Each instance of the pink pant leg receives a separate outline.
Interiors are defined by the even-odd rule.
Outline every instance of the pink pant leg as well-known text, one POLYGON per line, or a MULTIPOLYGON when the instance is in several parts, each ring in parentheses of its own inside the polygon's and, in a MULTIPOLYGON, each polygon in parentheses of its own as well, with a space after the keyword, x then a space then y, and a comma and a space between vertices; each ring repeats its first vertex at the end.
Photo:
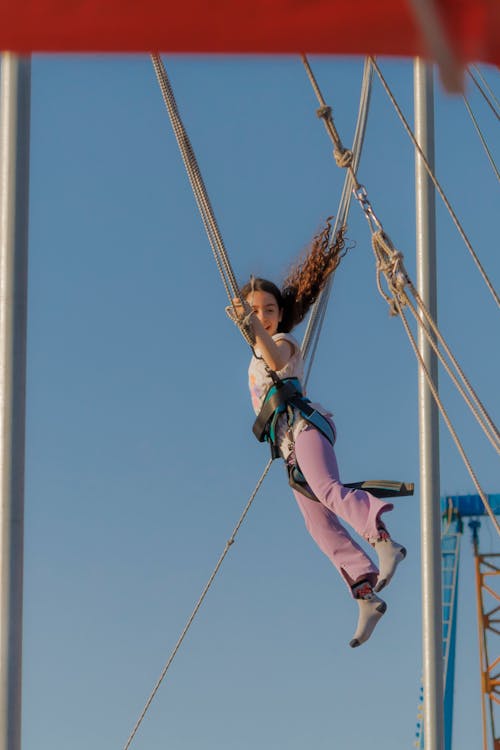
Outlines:
POLYGON ((377 498, 364 490, 345 488, 340 481, 337 463, 333 447, 320 431, 312 427, 308 427, 300 432, 295 441, 295 453, 298 464, 310 488, 319 501, 352 527, 360 536, 369 541, 379 539, 379 529, 382 524, 379 519, 381 514, 392 509, 392 504, 377 498))
POLYGON ((294 495, 304 518, 307 529, 321 550, 330 560, 337 569, 350 589, 351 585, 359 580, 366 579, 375 585, 378 573, 377 568, 359 545, 352 539, 347 530, 343 527, 334 513, 320 503, 312 500, 294 490, 294 495))
POLYGON ((393 505, 377 498, 363 490, 355 490, 344 487, 340 482, 337 462, 333 448, 327 439, 316 428, 308 427, 300 432, 295 441, 295 453, 298 464, 309 486, 320 502, 313 501, 294 490, 295 496, 305 520, 306 526, 319 547, 329 558, 349 585, 363 578, 375 583, 378 570, 366 553, 352 538, 340 522, 339 518, 347 522, 359 535, 368 540, 379 538, 380 515, 392 509, 393 505))

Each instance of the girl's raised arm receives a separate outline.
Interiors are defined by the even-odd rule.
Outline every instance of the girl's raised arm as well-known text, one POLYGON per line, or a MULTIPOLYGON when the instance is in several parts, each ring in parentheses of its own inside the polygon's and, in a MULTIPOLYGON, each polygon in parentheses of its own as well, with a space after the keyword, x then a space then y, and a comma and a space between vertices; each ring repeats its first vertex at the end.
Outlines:
POLYGON ((293 353, 293 346, 291 342, 283 339, 276 341, 268 333, 255 313, 250 317, 250 322, 255 336, 256 346, 267 365, 273 370, 277 372, 283 369, 290 359, 293 353))
POLYGON ((250 305, 248 301, 244 301, 243 307, 239 299, 233 299, 233 305, 237 315, 241 318, 246 314, 246 319, 251 327, 255 338, 255 346, 266 363, 271 369, 277 372, 283 369, 290 359, 294 351, 293 344, 286 340, 275 341, 271 336, 276 332, 282 314, 274 300, 267 300, 267 303, 250 305))

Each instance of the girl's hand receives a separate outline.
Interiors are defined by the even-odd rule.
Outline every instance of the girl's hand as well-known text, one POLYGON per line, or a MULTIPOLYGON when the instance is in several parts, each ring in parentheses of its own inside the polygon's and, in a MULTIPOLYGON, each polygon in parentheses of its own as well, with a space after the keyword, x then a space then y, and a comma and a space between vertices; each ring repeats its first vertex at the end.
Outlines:
POLYGON ((232 302, 233 306, 237 313, 240 318, 246 315, 250 315, 253 311, 253 309, 249 303, 245 299, 241 300, 238 298, 234 298, 232 302))
POLYGON ((241 300, 238 298, 234 298, 232 301, 232 305, 230 305, 225 308, 228 316, 235 322, 241 321, 252 314, 253 310, 252 308, 246 300, 241 300))
POLYGON ((245 300, 242 301, 238 298, 234 298, 231 305, 226 308, 226 312, 231 319, 249 334, 253 344, 257 345, 261 356, 269 367, 275 371, 280 371, 286 365, 293 353, 293 345, 288 341, 284 340, 274 341, 272 337, 264 327, 258 316, 251 305, 245 300))

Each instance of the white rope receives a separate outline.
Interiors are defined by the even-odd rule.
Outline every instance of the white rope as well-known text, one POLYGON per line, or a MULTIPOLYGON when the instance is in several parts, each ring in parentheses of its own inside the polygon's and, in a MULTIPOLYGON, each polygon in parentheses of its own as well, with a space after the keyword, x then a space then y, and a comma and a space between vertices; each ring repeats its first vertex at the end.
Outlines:
MULTIPOLYGON (((403 307, 410 302, 405 289, 408 284, 415 289, 403 265, 403 255, 395 249, 385 232, 369 200, 366 188, 359 183, 352 161, 347 167, 352 174, 355 196, 362 208, 369 224, 372 237, 372 244, 377 260, 377 284, 381 294, 389 304, 392 313, 400 316, 412 346, 428 381, 431 392, 450 432, 473 482, 499 535, 500 527, 490 506, 488 498, 480 486, 467 456, 442 404, 439 395, 416 344, 403 311, 403 307), (383 290, 381 279, 383 274, 389 287, 389 294, 383 290)), ((458 387, 489 440, 498 449, 498 431, 459 367, 459 373, 473 400, 477 399, 477 408, 472 405, 469 397, 465 395, 462 386, 458 387), (479 416, 485 414, 484 420, 479 416)), ((323 113, 326 107, 321 91, 308 62, 303 55, 304 64, 323 113)), ((426 163, 431 177, 434 175, 401 112, 401 117, 426 163)), ((332 122, 327 128, 337 144, 342 142, 332 122)), ((426 331, 426 326, 423 320, 417 314, 417 323, 426 331)), ((383 78, 373 58, 371 62, 383 82, 383 78)), ((433 320, 432 329, 438 331, 437 326, 433 320)), ((425 318, 430 321, 431 315, 427 312, 425 318)), ((419 306, 424 304, 418 296, 419 306)), ((395 108, 400 111, 394 99, 395 108)), ((331 107, 328 116, 331 121, 331 107)), ((386 91, 392 95, 387 86, 386 91)), ((445 342, 441 336, 440 341, 445 342)))
MULTIPOLYGON (((239 325, 243 333, 253 312, 245 310, 245 301, 241 300, 246 314, 240 319, 233 304, 233 297, 240 297, 239 290, 231 266, 201 175, 193 150, 179 114, 171 86, 164 66, 158 55, 151 55, 162 93, 195 197, 225 289, 231 304, 226 310, 230 318, 239 325)), ((226 545, 164 667, 139 716, 123 749, 128 750, 143 720, 187 634, 237 534, 272 464, 272 460, 269 460, 231 536, 226 545)), ((365 70, 370 67, 365 65, 365 70)))
MULTIPOLYGON (((192 147, 179 115, 172 89, 162 61, 158 55, 152 55, 152 60, 172 125, 219 272, 229 300, 233 305, 233 299, 240 296, 239 290, 206 190, 192 147)), ((128 750, 149 708, 188 632, 252 504, 270 468, 272 460, 269 460, 228 541, 157 681, 123 749, 128 750)), ((372 211, 363 186, 358 183, 356 173, 366 120, 366 113, 358 115, 358 122, 356 133, 360 140, 359 149, 356 145, 357 138, 355 138, 352 152, 343 147, 333 124, 330 111, 321 114, 328 130, 335 143, 334 153, 337 163, 350 171, 344 186, 344 192, 349 191, 349 200, 344 199, 345 206, 342 210, 345 219, 349 210, 351 189, 354 184, 354 195, 361 203, 372 225, 381 227, 372 211)), ((307 355, 312 337, 316 335, 312 355, 313 359, 326 309, 329 291, 323 295, 316 311, 316 322, 312 322, 308 338, 303 343, 307 355)), ((491 514, 487 499, 479 485, 465 454, 464 459, 487 510, 491 514)), ((365 89, 367 70, 372 66, 366 63, 365 68, 363 91, 367 100, 365 105, 360 104, 360 113, 363 106, 368 106, 369 94, 369 86, 365 89)), ((493 521, 500 534, 500 530, 493 514, 493 521)), ((400 311, 406 327, 408 323, 400 311)), ((463 450, 458 440, 459 450, 463 450)), ((449 429, 454 433, 450 422, 449 429)), ((312 360, 309 366, 308 375, 312 364, 312 360)), ((334 238, 337 224, 333 232, 334 238)))
POLYGON ((481 498, 486 511, 489 516, 498 535, 500 536, 500 525, 491 507, 488 496, 481 487, 466 453, 446 411, 439 396, 437 389, 415 341, 405 316, 403 308, 398 298, 395 296, 395 303, 398 309, 399 314, 412 347, 421 367, 435 401, 454 441, 476 489, 481 498))
MULTIPOLYGON (((306 364, 306 369, 304 383, 307 384, 314 361, 329 300, 334 281, 334 273, 332 273, 326 285, 311 311, 301 346, 301 350, 306 364)), ((369 109, 373 73, 370 61, 366 59, 363 71, 359 107, 352 149, 352 167, 355 172, 358 167, 361 156, 364 140, 369 109)), ((338 230, 347 223, 352 197, 353 179, 352 174, 349 169, 345 177, 343 189, 332 233, 332 237, 334 242, 338 230)))
POLYGON ((408 306, 440 361, 492 445, 500 455, 500 433, 463 371, 428 310, 425 304, 411 280, 404 266, 402 253, 396 251, 392 243, 382 230, 372 234, 372 243, 377 263, 377 277, 384 275, 388 283, 390 294, 385 293, 379 283, 379 291, 386 300, 393 314, 399 314, 399 308, 396 301, 402 306, 408 306), (407 292, 408 288, 411 292, 416 302, 414 306, 407 292), (456 371, 456 376, 444 355, 445 353, 456 371), (442 346, 444 353, 438 346, 438 342, 442 346))
POLYGON ((170 120, 193 192, 209 241, 215 261, 229 301, 235 312, 235 321, 248 344, 252 347, 253 343, 248 327, 239 323, 233 301, 236 297, 241 300, 239 288, 224 243, 198 164, 192 145, 179 113, 173 90, 168 77, 165 66, 160 56, 152 53, 151 59, 168 113, 170 120))
MULTIPOLYGON (((158 55, 151 55, 153 64, 176 138, 192 188, 209 240, 218 269, 231 305, 229 309, 233 311, 230 317, 236 323, 251 346, 252 342, 248 330, 249 314, 239 319, 233 303, 233 298, 238 297, 245 307, 245 302, 241 298, 239 290, 208 196, 193 150, 179 114, 173 92, 164 65, 158 55)), ((189 630, 229 550, 232 545, 269 470, 272 463, 270 459, 256 485, 224 549, 179 637, 124 746, 124 750, 128 750, 142 722, 189 630)))
POLYGON ((123 750, 128 750, 149 708, 188 632, 228 552, 233 543, 235 542, 236 536, 271 466, 272 461, 270 458, 234 529, 228 541, 193 610, 187 621, 185 626, 165 665, 131 733, 124 746, 123 750))
POLYGON ((371 62, 395 110, 420 157, 425 167, 427 172, 444 203, 450 215, 484 280, 498 307, 500 307, 500 298, 479 259, 474 249, 448 199, 436 177, 422 149, 402 112, 393 93, 383 75, 375 59, 371 57, 371 62))

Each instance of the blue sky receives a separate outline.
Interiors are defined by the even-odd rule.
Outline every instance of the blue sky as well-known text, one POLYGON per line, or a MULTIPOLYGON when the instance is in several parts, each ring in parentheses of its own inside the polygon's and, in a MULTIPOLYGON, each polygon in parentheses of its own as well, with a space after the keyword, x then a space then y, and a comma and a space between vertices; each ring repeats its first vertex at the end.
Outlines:
MULTIPOLYGON (((122 748, 269 456, 251 434, 252 412, 245 383, 249 351, 224 312, 225 298, 148 57, 34 56, 32 70, 32 105, 23 737, 24 749, 122 748)), ((308 536, 278 461, 273 467, 203 607, 132 745, 137 748, 282 749, 349 747, 394 750, 413 746, 421 665, 417 396, 416 365, 399 320, 391 318, 376 289, 373 257, 365 219, 354 205, 347 234, 354 245, 339 269, 308 392, 333 410, 338 429, 337 453, 344 481, 373 477, 416 481, 416 497, 398 501, 389 523, 395 538, 407 545, 410 555, 386 595, 389 610, 369 643, 354 651, 348 647, 357 615, 342 582, 308 536)), ((279 280, 327 215, 336 212, 343 176, 332 159, 330 143, 315 113, 316 102, 298 57, 174 57, 166 63, 236 274, 243 282, 251 272, 279 280)), ((438 201, 439 323, 492 416, 499 418, 497 310, 447 214, 438 201)), ((497 290, 500 283, 497 229, 498 185, 460 99, 448 96, 436 85, 436 171, 497 290)), ((359 175, 387 232, 405 255, 408 271, 415 278, 413 150, 377 80, 359 175)), ((466 750, 480 743, 480 702, 472 560, 468 531, 463 542, 456 698, 455 750, 466 750)), ((325 57, 311 60, 344 142, 351 141, 357 111, 362 60, 325 57)), ((442 394, 486 492, 500 492, 496 456, 442 375, 442 394)), ((445 430, 441 430, 441 493, 472 493, 473 485, 445 430)), ((410 62, 380 61, 408 117, 412 118, 412 66, 410 62)), ((498 159, 496 121, 477 93, 471 90, 471 102, 498 159)), ((484 551, 498 551, 496 537, 485 519, 480 535, 484 551)), ((485 68, 485 75, 498 93, 498 72, 485 68)))

